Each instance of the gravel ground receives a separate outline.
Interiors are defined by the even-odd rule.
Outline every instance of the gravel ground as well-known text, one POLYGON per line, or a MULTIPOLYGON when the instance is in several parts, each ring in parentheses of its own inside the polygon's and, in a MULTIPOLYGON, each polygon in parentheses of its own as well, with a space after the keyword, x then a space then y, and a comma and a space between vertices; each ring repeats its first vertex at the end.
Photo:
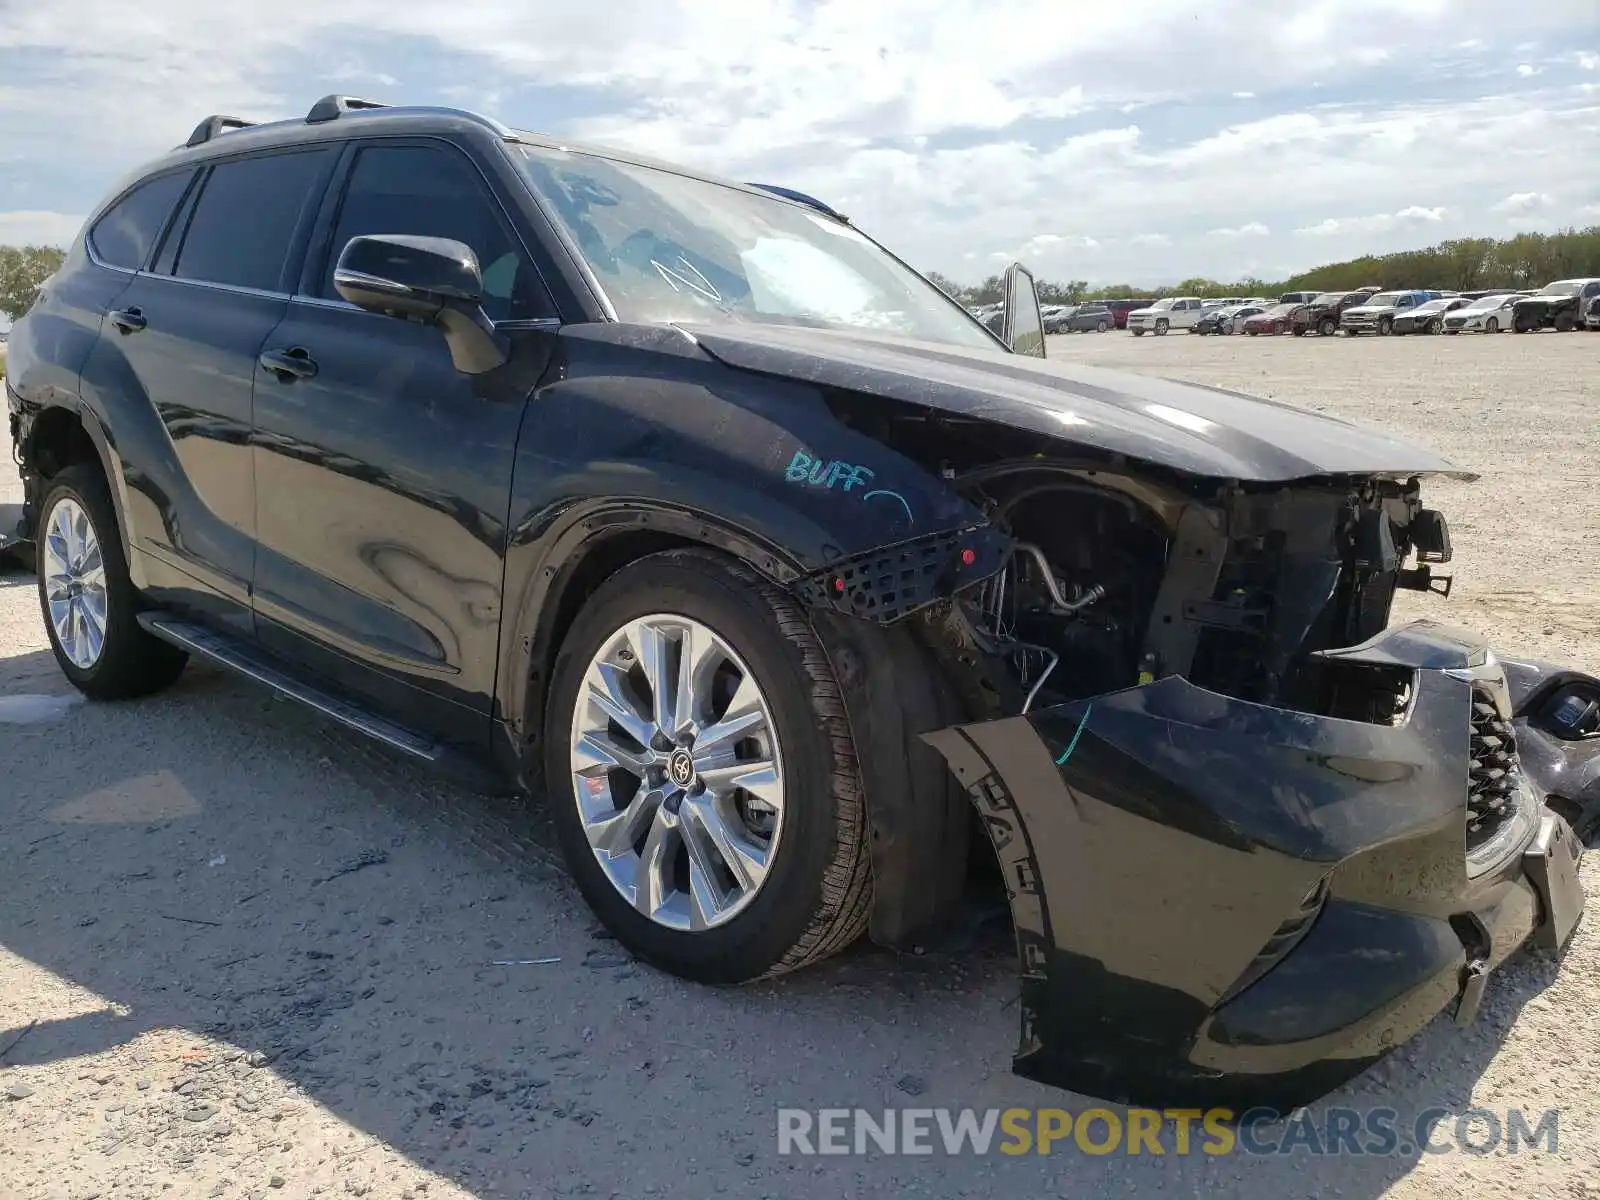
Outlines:
MULTIPOLYGON (((1365 1157, 1084 1155, 810 1159, 776 1154, 777 1107, 1088 1106, 1093 1102, 1011 1077, 1016 985, 1004 933, 974 920, 965 948, 902 958, 865 948, 781 983, 728 991, 693 987, 631 962, 599 932, 554 859, 538 806, 477 794, 423 773, 222 672, 194 666, 169 694, 130 706, 77 704, 46 649, 31 577, 0 577, 0 1197, 609 1196, 1072 1196, 1099 1194, 1600 1197, 1600 930, 1588 920, 1560 966, 1526 955, 1494 978, 1479 1022, 1463 1033, 1444 1021, 1322 1104, 1420 1110, 1560 1110, 1558 1151, 1365 1157)), ((1429 443, 1485 478, 1433 489, 1455 532, 1457 596, 1408 605, 1487 629, 1506 649, 1600 665, 1600 513, 1594 504, 1600 339, 1581 335, 1335 341, 1105 336, 1051 338, 1050 353, 1290 399, 1429 443)))

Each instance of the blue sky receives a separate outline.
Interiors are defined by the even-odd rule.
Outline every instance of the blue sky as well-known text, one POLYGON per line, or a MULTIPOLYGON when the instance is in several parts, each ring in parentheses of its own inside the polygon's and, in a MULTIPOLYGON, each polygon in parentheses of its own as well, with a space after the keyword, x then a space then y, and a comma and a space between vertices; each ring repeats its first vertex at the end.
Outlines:
POLYGON ((183 140, 201 116, 220 111, 260 120, 302 114, 319 95, 337 90, 391 102, 455 104, 485 110, 518 127, 632 146, 739 178, 786 184, 819 194, 918 265, 974 281, 1018 256, 1044 278, 1156 284, 1194 275, 1279 277, 1317 263, 1464 236, 1600 223, 1600 0, 1307 0, 1252 6, 1180 0, 1138 5, 1051 0, 696 0, 612 0, 598 5, 295 0, 60 0, 8 9, 0 27, 0 242, 65 241, 117 175, 183 140))

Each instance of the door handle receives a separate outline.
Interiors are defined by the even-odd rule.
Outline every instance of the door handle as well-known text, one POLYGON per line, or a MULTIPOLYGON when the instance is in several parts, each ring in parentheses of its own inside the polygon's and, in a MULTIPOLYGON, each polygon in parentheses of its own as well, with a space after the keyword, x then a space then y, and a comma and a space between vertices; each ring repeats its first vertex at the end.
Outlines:
POLYGON ((136 307, 125 309, 113 309, 108 314, 108 318, 111 322, 121 333, 125 335, 144 330, 147 326, 147 320, 141 309, 136 307))
POLYGON ((280 382, 289 383, 297 379, 308 379, 317 375, 318 367, 307 350, 301 347, 263 351, 259 357, 261 366, 278 378, 280 382))

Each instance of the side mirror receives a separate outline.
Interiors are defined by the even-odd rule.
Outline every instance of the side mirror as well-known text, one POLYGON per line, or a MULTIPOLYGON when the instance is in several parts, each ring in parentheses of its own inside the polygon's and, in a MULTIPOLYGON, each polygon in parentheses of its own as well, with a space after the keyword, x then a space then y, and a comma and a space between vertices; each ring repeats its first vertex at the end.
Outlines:
POLYGON ((1004 302, 1001 337, 1014 353, 1045 358, 1045 336, 1034 276, 1018 263, 1013 263, 1006 271, 1002 287, 1004 302))
POLYGON ((347 301, 364 310, 441 327, 455 367, 466 374, 481 374, 502 365, 507 359, 506 348, 480 304, 483 288, 481 271, 473 249, 452 239, 396 234, 352 237, 341 252, 333 274, 334 289, 347 301))

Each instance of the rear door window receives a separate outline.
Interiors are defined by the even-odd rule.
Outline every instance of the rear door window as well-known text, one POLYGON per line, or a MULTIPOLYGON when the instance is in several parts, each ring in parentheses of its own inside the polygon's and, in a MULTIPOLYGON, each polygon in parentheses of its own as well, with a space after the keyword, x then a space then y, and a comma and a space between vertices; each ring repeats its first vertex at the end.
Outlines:
POLYGON ((108 265, 134 270, 142 268, 193 174, 192 169, 159 176, 138 185, 110 208, 95 224, 89 235, 89 242, 96 256, 108 265))
POLYGON ((321 148, 228 161, 216 165, 205 182, 177 254, 175 272, 179 278, 275 292, 285 290, 283 278, 296 233, 315 202, 320 200, 325 172, 332 165, 333 149, 321 148))

